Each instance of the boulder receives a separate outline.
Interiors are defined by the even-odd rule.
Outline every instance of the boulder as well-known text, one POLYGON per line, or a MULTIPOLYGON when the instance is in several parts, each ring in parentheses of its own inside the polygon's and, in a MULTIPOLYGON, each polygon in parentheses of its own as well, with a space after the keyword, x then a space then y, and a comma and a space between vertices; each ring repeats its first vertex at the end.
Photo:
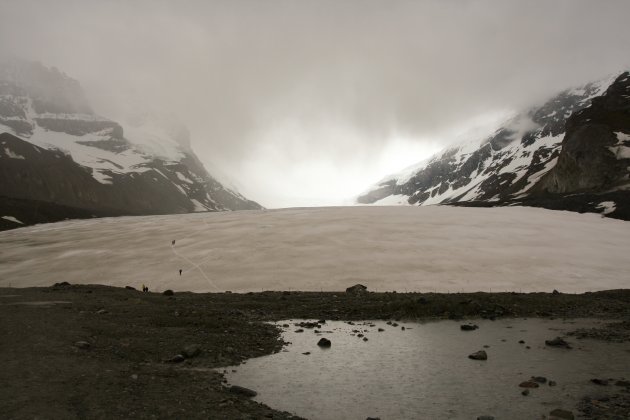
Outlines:
POLYGON ((573 413, 567 410, 559 409, 555 409, 550 412, 551 419, 552 418, 556 418, 570 420, 574 420, 575 417, 574 417, 573 413))
POLYGON ((367 287, 361 284, 356 284, 356 285, 349 287, 346 289, 346 293, 357 294, 359 294, 367 292, 367 287))
POLYGON ((169 359, 165 360, 166 363, 180 363, 184 361, 185 359, 184 355, 178 354, 169 359))
POLYGON ((591 383, 602 386, 608 386, 609 383, 608 380, 604 379, 595 378, 590 380, 591 383))
POLYGON ((190 344, 192 345, 188 345, 183 348, 181 354, 186 358, 192 358, 200 354, 201 350, 200 346, 195 344, 190 344))
POLYGON ((475 360, 487 360, 487 353, 483 350, 481 350, 479 351, 469 355, 468 358, 475 360))
POLYGON ((331 347, 331 341, 325 338, 321 338, 318 342, 317 345, 320 347, 327 348, 331 347))
POLYGON ((255 397, 257 394, 257 392, 253 390, 243 387, 237 385, 233 385, 229 388, 229 392, 247 397, 255 397))
POLYGON ((546 340, 545 343, 548 346, 563 348, 570 349, 572 348, 568 342, 567 342, 563 339, 559 337, 557 337, 551 340, 546 340))
POLYGON ((460 329, 463 331, 473 331, 479 328, 478 327, 478 326, 474 324, 464 324, 460 326, 460 329))
POLYGON ((173 290, 169 289, 165 290, 162 294, 165 296, 173 296, 174 294, 173 290))

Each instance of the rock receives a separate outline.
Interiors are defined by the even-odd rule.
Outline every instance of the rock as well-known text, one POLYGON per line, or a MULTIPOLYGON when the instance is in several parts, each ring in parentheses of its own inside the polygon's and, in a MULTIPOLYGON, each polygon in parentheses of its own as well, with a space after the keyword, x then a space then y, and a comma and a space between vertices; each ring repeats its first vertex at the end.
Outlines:
POLYGON ((381 332, 386 331, 382 328, 377 328, 379 329, 376 331, 381 332))
POLYGON ((552 387, 557 385, 556 381, 550 380, 548 384, 549 386, 553 386, 552 387))
POLYGON ((490 416, 485 415, 481 416, 479 416, 478 415, 477 420, 495 420, 495 418, 494 416, 490 416))
POLYGON ((137 290, 137 289, 131 286, 125 286, 125 289, 128 290, 135 290, 133 291, 137 290))
POLYGON ((169 359, 165 360, 166 363, 180 363, 184 361, 185 359, 184 355, 178 354, 169 359))
POLYGON ((479 328, 478 327, 478 326, 474 324, 464 324, 460 326, 460 329, 463 331, 473 331, 479 328))
POLYGON ((552 292, 553 295, 556 295, 561 293, 557 290, 555 288, 552 292))
POLYGON ((257 392, 253 390, 243 387, 237 385, 233 385, 229 388, 229 392, 247 397, 255 397, 257 394, 257 392))
POLYGON ((617 386, 626 387, 630 387, 630 381, 621 380, 617 380, 615 384, 617 386))
POLYGON ((403 325, 401 328, 402 331, 405 331, 405 327, 403 325))
POLYGON ((192 344, 184 347, 181 353, 185 358, 192 358, 200 354, 201 350, 200 346, 198 345, 192 344))
POLYGON ((357 294, 359 294, 367 292, 367 287, 363 285, 359 284, 356 284, 356 285, 349 287, 346 289, 346 293, 357 294))
POLYGON ((563 339, 559 337, 557 337, 551 340, 546 340, 545 343, 548 346, 570 349, 572 348, 568 342, 567 342, 563 339))
POLYGON ((481 350, 479 351, 469 355, 468 358, 475 360, 487 360, 487 353, 483 350, 481 350))
POLYGON ((306 355, 310 355, 311 353, 307 351, 308 352, 304 352, 301 354, 306 355))
POLYGON ((398 323, 394 322, 391 324, 393 327, 397 327, 398 325, 398 323))
POLYGON ((523 340, 519 340, 518 342, 519 344, 523 344, 526 342, 523 340))
POLYGON ((539 386, 539 384, 533 381, 525 381, 521 383, 520 382, 519 387, 526 388, 538 388, 539 386))
POLYGON ((363 337, 363 340, 364 342, 369 340, 368 339, 367 337, 363 337))
POLYGON ((550 412, 550 416, 561 419, 572 420, 575 418, 572 412, 566 410, 560 409, 555 409, 550 412))
POLYGON ((380 418, 378 417, 367 417, 366 420, 380 420, 380 418))
POLYGON ((69 282, 65 281, 57 283, 56 283, 52 286, 55 287, 67 287, 72 285, 69 282))
POLYGON ((524 390, 520 393, 524 396, 528 396, 530 393, 529 389, 526 389, 524 390))
POLYGON ((532 375, 531 380, 538 383, 544 384, 547 382, 547 378, 546 377, 538 376, 533 376, 532 375))
POLYGON ((325 324, 326 322, 326 320, 322 319, 320 320, 318 320, 317 323, 320 324, 325 324))
POLYGON ((605 379, 601 379, 595 378, 590 380, 591 383, 602 386, 608 386, 609 382, 605 379))
POLYGON ((88 350, 91 346, 91 345, 89 342, 85 341, 78 341, 74 343, 74 346, 80 349, 88 350))
POLYGON ((170 289, 168 289, 166 290, 162 293, 164 296, 173 296, 174 294, 174 292, 170 289))
POLYGON ((320 326, 318 322, 313 322, 306 321, 302 322, 295 324, 296 326, 309 329, 317 328, 321 328, 321 324, 320 326))
POLYGON ((282 327, 284 328, 288 328, 291 326, 288 324, 282 324, 282 327))
POLYGON ((326 348, 331 347, 331 341, 325 338, 321 338, 318 342, 317 345, 320 347, 326 348))
POLYGON ((298 329, 294 331, 296 332, 294 333, 301 333, 305 331, 302 329, 298 329))

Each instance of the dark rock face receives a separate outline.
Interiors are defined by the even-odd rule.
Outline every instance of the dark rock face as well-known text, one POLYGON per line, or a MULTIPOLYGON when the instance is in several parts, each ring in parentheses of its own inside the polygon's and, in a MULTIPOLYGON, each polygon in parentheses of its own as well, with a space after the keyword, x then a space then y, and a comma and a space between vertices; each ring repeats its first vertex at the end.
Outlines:
POLYGON ((408 203, 413 205, 444 204, 485 207, 515 204, 581 212, 598 212, 607 216, 630 220, 630 108, 630 75, 626 72, 614 80, 588 84, 580 88, 564 91, 541 106, 521 114, 506 124, 483 142, 466 144, 449 148, 435 156, 411 175, 402 175, 384 180, 357 199, 357 203, 370 204, 392 195, 406 196, 408 203))
POLYGON ((590 192, 624 187, 630 184, 628 177, 630 161, 630 155, 624 154, 624 149, 630 145, 630 83, 630 74, 626 72, 617 78, 603 96, 594 99, 589 107, 573 114, 566 123, 567 131, 562 144, 562 148, 557 165, 541 179, 537 189, 551 193, 563 193, 590 192))
POLYGON ((78 83, 57 70, 47 68, 38 63, 18 62, 0 63, 0 197, 0 211, 5 215, 13 217, 22 223, 1 219, 0 230, 9 229, 31 224, 77 218, 129 215, 170 214, 206 211, 261 209, 260 205, 225 187, 210 175, 189 147, 188 133, 181 127, 173 140, 182 145, 167 158, 154 156, 140 148, 124 136, 123 128, 116 122, 95 115, 90 108, 78 83))

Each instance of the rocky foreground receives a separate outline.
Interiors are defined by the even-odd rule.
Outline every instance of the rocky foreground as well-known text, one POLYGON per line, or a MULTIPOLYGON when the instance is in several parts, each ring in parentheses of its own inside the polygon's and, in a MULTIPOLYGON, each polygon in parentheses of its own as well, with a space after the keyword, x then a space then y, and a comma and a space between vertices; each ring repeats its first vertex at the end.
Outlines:
MULTIPOLYGON (((338 320, 459 318, 540 317, 594 317, 614 320, 604 328, 571 332, 573 339, 585 337, 619 342, 630 340, 630 290, 615 290, 575 295, 559 293, 471 293, 467 294, 266 292, 242 294, 146 293, 130 289, 91 285, 83 286, 58 284, 48 288, 0 288, 0 357, 4 364, 0 372, 0 410, 5 418, 208 418, 251 419, 265 418, 286 419, 295 417, 288 413, 279 412, 251 400, 247 390, 225 387, 223 375, 213 368, 238 364, 248 359, 279 351, 284 344, 276 327, 265 322, 293 318, 338 320)), ((583 418, 626 418, 630 410, 630 387, 618 386, 619 391, 607 401, 587 398, 572 413, 583 418)))

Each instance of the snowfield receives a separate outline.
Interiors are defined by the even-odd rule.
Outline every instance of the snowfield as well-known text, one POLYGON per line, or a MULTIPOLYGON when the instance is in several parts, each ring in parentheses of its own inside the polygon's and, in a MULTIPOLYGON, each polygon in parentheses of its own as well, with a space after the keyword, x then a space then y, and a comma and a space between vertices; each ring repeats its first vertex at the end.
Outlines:
POLYGON ((308 208, 94 219, 41 225, 0 232, 0 287, 48 286, 61 281, 140 287, 143 282, 154 292, 167 289, 196 291, 327 290, 338 291, 356 283, 365 284, 371 291, 551 291, 576 292, 629 287, 630 257, 630 223, 594 215, 516 207, 492 208, 464 208, 440 206, 420 207, 362 207, 308 208))

